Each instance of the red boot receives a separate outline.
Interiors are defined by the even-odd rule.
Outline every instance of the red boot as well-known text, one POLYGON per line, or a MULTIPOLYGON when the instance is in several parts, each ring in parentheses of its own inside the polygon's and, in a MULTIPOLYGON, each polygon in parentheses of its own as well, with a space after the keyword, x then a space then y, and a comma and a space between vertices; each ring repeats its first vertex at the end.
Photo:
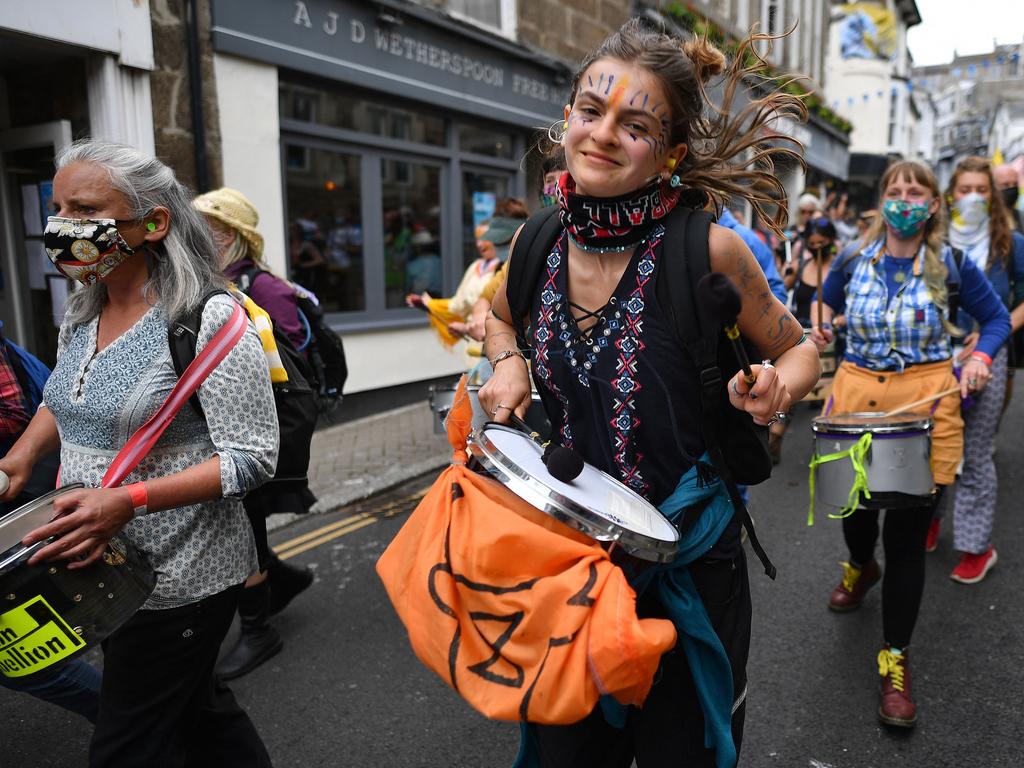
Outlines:
POLYGON ((842 581, 831 593, 829 604, 830 609, 839 612, 851 611, 859 607, 866 594, 881 578, 881 570, 876 560, 872 560, 860 570, 847 562, 842 563, 844 573, 842 581))
POLYGON ((931 521, 926 538, 925 551, 930 553, 936 551, 940 532, 941 518, 936 517, 931 521))
POLYGON ((878 657, 879 673, 882 677, 881 686, 881 699, 878 712, 879 718, 886 725, 908 728, 913 726, 916 720, 916 705, 912 698, 910 673, 906 648, 899 654, 893 652, 891 646, 887 646, 880 651, 878 657))

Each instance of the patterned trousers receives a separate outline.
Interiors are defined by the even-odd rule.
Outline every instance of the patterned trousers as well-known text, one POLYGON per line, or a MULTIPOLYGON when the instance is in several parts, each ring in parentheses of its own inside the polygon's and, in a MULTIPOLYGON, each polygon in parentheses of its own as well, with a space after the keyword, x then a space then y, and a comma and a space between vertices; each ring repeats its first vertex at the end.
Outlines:
POLYGON ((976 554, 984 553, 990 544, 996 510, 997 480, 995 464, 992 453, 994 441, 1002 410, 1005 393, 1008 365, 1007 348, 1004 344, 995 357, 991 368, 992 378, 982 393, 974 395, 974 405, 963 413, 965 423, 964 436, 964 463, 956 489, 954 509, 954 546, 956 550, 976 554))

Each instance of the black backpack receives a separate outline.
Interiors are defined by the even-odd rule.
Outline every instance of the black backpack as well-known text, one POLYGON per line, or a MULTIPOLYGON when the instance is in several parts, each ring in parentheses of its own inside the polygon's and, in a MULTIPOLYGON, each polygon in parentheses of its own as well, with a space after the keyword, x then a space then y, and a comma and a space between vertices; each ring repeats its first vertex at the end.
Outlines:
MULTIPOLYGON (((720 326, 699 307, 694 299, 694 288, 702 277, 710 272, 708 241, 712 216, 705 211, 677 205, 665 220, 666 232, 662 247, 664 254, 686 254, 686 258, 662 258, 655 289, 660 305, 670 312, 680 343, 697 367, 700 382, 702 437, 716 471, 723 481, 747 531, 752 547, 772 579, 777 572, 758 541, 748 512, 736 484, 753 485, 768 479, 772 470, 767 428, 756 425, 749 415, 731 407, 722 371, 737 371, 740 365, 720 326)), ((522 348, 528 347, 523 320, 529 313, 545 262, 562 229, 555 205, 532 215, 517 237, 509 267, 506 291, 512 322, 522 348)), ((758 360, 759 354, 744 340, 750 358, 758 360)))
MULTIPOLYGON (((274 337, 283 366, 288 375, 288 382, 272 384, 280 431, 280 443, 277 467, 274 478, 260 489, 260 494, 278 497, 293 496, 304 500, 302 504, 307 509, 312 502, 308 487, 307 475, 310 457, 310 444, 317 423, 318 407, 313 373, 304 356, 296 350, 286 335, 274 327, 274 337)), ((169 327, 168 337, 174 369, 180 377, 196 356, 196 345, 203 310, 210 297, 227 291, 217 290, 205 296, 198 306, 169 327)), ((196 392, 189 400, 201 418, 206 418, 196 392)), ((293 511, 286 509, 277 509, 274 511, 293 511)))
MULTIPOLYGON (((309 342, 299 352, 305 354, 310 366, 319 396, 319 404, 321 411, 326 413, 334 410, 341 401, 343 389, 348 373, 345 351, 341 337, 325 323, 323 309, 302 291, 296 291, 295 296, 300 319, 309 331, 309 342)), ((267 271, 254 266, 238 275, 237 284, 240 290, 248 294, 251 286, 258 274, 267 271)))

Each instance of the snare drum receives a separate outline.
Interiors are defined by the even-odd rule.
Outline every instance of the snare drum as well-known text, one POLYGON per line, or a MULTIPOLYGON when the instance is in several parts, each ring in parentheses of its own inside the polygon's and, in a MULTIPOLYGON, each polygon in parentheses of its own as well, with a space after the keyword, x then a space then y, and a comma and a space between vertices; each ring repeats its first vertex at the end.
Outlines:
MULTIPOLYGON (((442 385, 430 385, 428 399, 431 409, 436 415, 433 431, 437 434, 446 434, 444 422, 453 404, 457 387, 457 383, 442 385)), ((541 435, 549 435, 550 425, 538 394, 535 390, 532 394, 532 402, 528 410, 524 421, 541 435)), ((478 399, 478 393, 482 386, 470 385, 467 388, 473 411, 472 429, 478 429, 494 417, 482 409, 478 399)))
POLYGON ((871 498, 861 497, 858 508, 875 509, 921 506, 933 492, 934 482, 931 467, 931 418, 913 414, 885 417, 880 413, 867 412, 822 416, 813 419, 815 470, 815 497, 821 502, 841 509, 847 507, 851 490, 855 481, 855 469, 849 456, 821 463, 821 457, 846 451, 856 444, 866 433, 872 436, 863 461, 871 498))
POLYGON ((542 460, 543 448, 523 432, 501 425, 490 423, 474 431, 470 439, 469 450, 485 471, 525 501, 570 527, 598 541, 612 542, 634 557, 653 562, 670 562, 676 554, 679 532, 651 503, 609 475, 586 463, 582 473, 570 483, 564 483, 551 476, 542 460))
POLYGON ((20 543, 23 536, 53 520, 53 500, 63 494, 84 487, 78 483, 51 492, 22 506, 0 519, 0 673, 12 678, 26 678, 70 660, 107 637, 139 609, 154 589, 156 575, 127 540, 116 537, 110 540, 101 560, 85 568, 69 570, 64 560, 27 566, 27 560, 48 542, 42 542, 26 547, 20 543))

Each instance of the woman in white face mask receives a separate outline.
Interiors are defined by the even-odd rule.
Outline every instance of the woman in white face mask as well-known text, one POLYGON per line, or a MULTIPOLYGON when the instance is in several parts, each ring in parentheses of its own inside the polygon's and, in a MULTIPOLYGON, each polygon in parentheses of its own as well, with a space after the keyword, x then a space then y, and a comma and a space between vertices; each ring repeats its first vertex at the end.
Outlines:
MULTIPOLYGON (((953 580, 968 584, 981 581, 998 559, 991 541, 997 494, 997 480, 992 448, 1003 406, 1008 372, 1009 342, 1001 347, 990 364, 992 378, 987 388, 963 404, 964 428, 964 463, 956 491, 953 516, 954 547, 962 553, 961 560, 951 574, 953 580)), ((960 162, 954 172, 946 194, 950 212, 949 241, 986 274, 993 288, 1008 308, 1018 305, 1010 314, 1013 332, 1024 324, 1024 260, 1024 236, 1013 231, 1013 224, 1001 196, 997 194, 990 161, 980 157, 969 157, 960 162)), ((937 516, 932 523, 926 546, 930 552, 937 547, 941 521, 937 516)), ((974 348, 979 334, 972 332, 966 338, 960 361, 977 352, 974 348)), ((962 309, 956 326, 973 332, 978 324, 962 309)))

